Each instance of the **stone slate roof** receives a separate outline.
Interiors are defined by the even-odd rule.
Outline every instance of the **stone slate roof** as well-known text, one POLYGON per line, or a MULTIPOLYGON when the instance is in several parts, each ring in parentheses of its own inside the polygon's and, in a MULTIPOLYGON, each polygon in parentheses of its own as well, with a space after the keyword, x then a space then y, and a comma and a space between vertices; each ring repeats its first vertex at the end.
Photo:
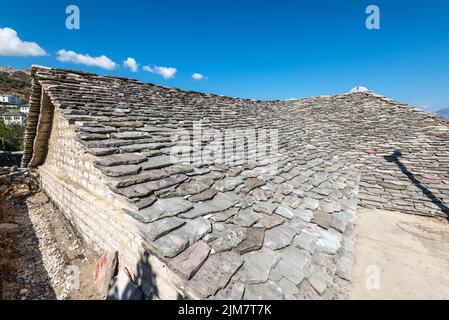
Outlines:
MULTIPOLYGON (((122 78, 107 77, 61 69, 33 68, 33 86, 44 87, 54 105, 77 131, 78 141, 95 157, 94 164, 109 181, 109 187, 124 201, 123 211, 139 223, 146 246, 186 280, 185 291, 196 297, 258 299, 346 298, 349 292, 356 213, 362 189, 367 205, 380 206, 385 200, 372 198, 366 199, 367 190, 378 185, 361 177, 392 170, 380 155, 388 155, 400 148, 410 148, 422 136, 440 141, 439 152, 447 156, 447 123, 429 114, 369 92, 358 93, 284 101, 263 101, 233 98, 169 88, 122 78), (271 170, 270 161, 259 160, 251 164, 197 166, 171 163, 169 156, 174 130, 181 127, 191 131, 193 121, 206 120, 212 128, 275 128, 279 130, 278 170, 271 170)), ((32 157, 35 122, 32 103, 23 165, 28 165, 32 157)), ((449 180, 446 172, 436 169, 440 185, 446 186, 449 180)), ((396 166, 393 184, 407 180, 396 166)), ((423 167, 426 157, 416 166, 423 167)), ((382 191, 389 192, 388 182, 382 191)), ((31 103, 39 98, 31 96, 31 103)))

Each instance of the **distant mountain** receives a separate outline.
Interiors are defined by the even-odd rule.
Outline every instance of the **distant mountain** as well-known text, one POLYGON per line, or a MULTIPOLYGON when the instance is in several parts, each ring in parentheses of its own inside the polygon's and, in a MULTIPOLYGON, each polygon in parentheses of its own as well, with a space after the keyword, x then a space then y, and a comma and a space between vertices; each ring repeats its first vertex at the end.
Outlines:
POLYGON ((440 110, 436 112, 437 115, 443 118, 448 119, 449 119, 449 108, 445 108, 445 109, 440 110))

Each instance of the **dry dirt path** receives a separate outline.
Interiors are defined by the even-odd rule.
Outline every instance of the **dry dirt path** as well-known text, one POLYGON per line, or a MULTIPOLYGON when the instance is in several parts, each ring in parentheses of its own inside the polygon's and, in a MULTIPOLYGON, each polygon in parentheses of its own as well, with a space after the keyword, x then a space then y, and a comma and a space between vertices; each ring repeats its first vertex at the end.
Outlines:
POLYGON ((449 225, 446 219, 437 219, 381 210, 359 209, 356 233, 355 253, 353 270, 352 299, 449 299, 449 225))
POLYGON ((43 193, 32 193, 27 184, 11 186, 5 193, 0 195, 0 299, 97 299, 101 298, 93 287, 95 264, 98 256, 87 248, 77 237, 58 211, 43 193))

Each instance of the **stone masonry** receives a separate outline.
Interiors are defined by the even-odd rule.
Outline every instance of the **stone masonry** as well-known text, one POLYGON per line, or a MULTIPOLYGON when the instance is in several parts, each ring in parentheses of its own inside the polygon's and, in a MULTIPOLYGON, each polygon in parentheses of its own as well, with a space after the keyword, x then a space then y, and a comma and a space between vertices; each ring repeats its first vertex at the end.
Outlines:
MULTIPOLYGON (((350 287, 355 225, 358 206, 395 210, 414 214, 446 217, 449 213, 449 127, 447 122, 435 116, 369 92, 365 92, 283 101, 264 101, 240 99, 163 87, 127 79, 101 76, 75 71, 34 67, 29 119, 22 166, 37 168, 42 188, 67 217, 85 240, 99 251, 117 250, 121 264, 129 270, 135 282, 147 296, 154 294, 163 299, 185 298, 206 299, 344 299, 348 297, 350 287), (278 129, 276 157, 256 158, 248 162, 237 160, 235 165, 174 163, 170 156, 179 128, 192 134, 196 120, 218 130, 231 129, 247 130, 242 142, 257 139, 253 129, 278 129)), ((245 143, 247 155, 255 152, 251 143, 245 143)))

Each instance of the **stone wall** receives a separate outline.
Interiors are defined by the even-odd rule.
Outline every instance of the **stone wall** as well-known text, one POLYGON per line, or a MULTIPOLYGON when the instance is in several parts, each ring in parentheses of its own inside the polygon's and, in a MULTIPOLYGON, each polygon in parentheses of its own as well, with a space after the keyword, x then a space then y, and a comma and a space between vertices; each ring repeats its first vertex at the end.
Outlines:
POLYGON ((134 277, 134 281, 138 283, 144 281, 141 275, 149 273, 141 272, 143 268, 151 269, 153 279, 145 279, 154 282, 154 288, 159 296, 166 299, 175 298, 179 295, 172 282, 176 282, 178 278, 168 271, 156 257, 144 255, 141 244, 142 241, 131 218, 121 212, 117 202, 111 192, 106 186, 99 171, 93 167, 92 162, 88 160, 90 155, 86 154, 75 138, 75 132, 57 110, 54 117, 52 130, 48 145, 48 154, 44 164, 38 168, 42 188, 60 209, 82 238, 93 248, 99 252, 106 250, 115 250, 119 252, 119 261, 121 265, 126 267, 134 277))

